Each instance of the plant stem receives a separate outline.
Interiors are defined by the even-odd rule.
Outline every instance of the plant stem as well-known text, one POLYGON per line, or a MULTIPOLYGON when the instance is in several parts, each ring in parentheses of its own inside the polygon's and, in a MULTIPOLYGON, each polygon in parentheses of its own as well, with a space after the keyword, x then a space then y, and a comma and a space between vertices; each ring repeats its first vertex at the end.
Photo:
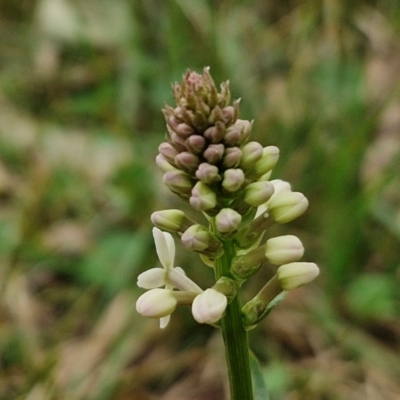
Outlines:
MULTIPOLYGON (((239 292, 228 306, 225 315, 221 321, 221 326, 225 349, 231 395, 231 400, 253 400, 253 394, 249 355, 249 351, 248 336, 243 327, 241 311, 241 301, 239 292)), ((230 265, 235 254, 235 250, 232 241, 226 240, 224 243, 224 255, 216 260, 216 276, 218 280, 222 276, 232 277, 230 273, 230 265)))

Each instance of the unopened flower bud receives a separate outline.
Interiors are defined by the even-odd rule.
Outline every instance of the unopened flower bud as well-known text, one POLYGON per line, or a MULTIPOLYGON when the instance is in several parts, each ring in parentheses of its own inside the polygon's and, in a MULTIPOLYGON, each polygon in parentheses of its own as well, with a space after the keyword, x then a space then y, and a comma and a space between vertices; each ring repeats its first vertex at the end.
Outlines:
POLYGON ((187 138, 188 137, 194 133, 194 129, 192 127, 185 123, 181 123, 176 126, 175 131, 179 136, 183 138, 187 138))
POLYGON ((259 182, 254 182, 248 185, 245 190, 245 196, 244 198, 245 202, 253 207, 257 207, 266 202, 270 199, 273 194, 275 189, 273 183, 266 181, 261 181, 259 182))
POLYGON ((217 121, 214 126, 208 127, 204 133, 204 137, 209 140, 210 143, 215 144, 219 143, 222 139, 224 137, 225 131, 225 125, 221 121, 217 121))
POLYGON ((306 197, 301 193, 297 192, 283 192, 275 197, 271 198, 271 199, 268 205, 268 209, 273 218, 276 222, 281 224, 289 222, 297 218, 303 214, 306 210, 308 206, 308 201, 306 197))
POLYGON ((219 174, 219 168, 214 165, 212 165, 208 163, 201 163, 198 167, 198 168, 195 174, 197 179, 201 181, 206 184, 210 184, 218 182, 222 180, 221 176, 219 174))
POLYGON ((204 152, 203 155, 206 160, 211 164, 216 164, 221 161, 223 156, 224 150, 224 145, 222 144, 210 144, 204 152))
POLYGON ((225 149, 224 155, 222 163, 225 168, 234 168, 238 166, 240 162, 242 155, 242 150, 238 147, 229 147, 225 149))
POLYGON ((234 124, 227 128, 224 138, 224 142, 226 145, 231 147, 240 145, 246 141, 250 135, 252 125, 253 124, 246 120, 242 120, 238 119, 234 124))
POLYGON ((222 121, 223 117, 222 110, 217 104, 212 110, 208 119, 208 121, 210 124, 214 124, 219 121, 222 121))
POLYGON ((291 290, 297 288, 306 284, 310 282, 316 278, 319 274, 319 270, 318 266, 314 263, 306 262, 292 262, 294 263, 285 264, 280 266, 277 271, 277 277, 283 290, 291 290))
POLYGON ((159 153, 156 157, 156 164, 160 169, 161 171, 165 172, 172 171, 176 170, 176 167, 174 166, 166 160, 164 156, 160 154, 159 153))
POLYGON ((263 149, 262 157, 254 164, 253 169, 256 175, 259 177, 267 173, 274 168, 279 158, 279 149, 275 146, 268 146, 263 149))
POLYGON ((217 200, 215 192, 203 182, 200 181, 196 183, 191 192, 191 195, 189 201, 192 207, 198 210, 205 211, 213 208, 217 205, 217 200))
POLYGON ((190 136, 185 140, 185 145, 188 150, 192 153, 197 155, 201 153, 202 153, 206 146, 206 141, 204 137, 200 135, 194 134, 190 136))
POLYGON ((185 171, 190 173, 194 172, 197 168, 199 164, 199 158, 195 155, 189 152, 181 152, 175 156, 175 164, 181 169, 185 171))
POLYGON ((236 211, 232 209, 228 208, 224 208, 216 215, 215 220, 216 226, 218 231, 222 233, 226 233, 233 232, 237 230, 242 219, 242 216, 236 211))
POLYGON ((168 162, 173 163, 175 158, 178 153, 176 149, 169 143, 168 142, 164 142, 159 145, 158 149, 160 153, 168 162))
POLYGON ((245 176, 243 170, 239 169, 227 169, 224 173, 224 177, 222 183, 223 188, 227 191, 230 192, 235 192, 239 190, 241 188, 245 181, 245 176))
POLYGON ((220 252, 222 245, 214 235, 205 227, 199 224, 195 224, 188 228, 182 235, 181 240, 184 246, 189 249, 198 252, 202 253, 206 255, 214 255, 220 252))
POLYGON ((263 148, 260 143, 254 141, 248 143, 242 147, 242 149, 243 155, 240 163, 240 167, 244 170, 250 169, 256 162, 260 160, 263 154, 263 148))
POLYGON ((183 197, 189 197, 192 189, 192 181, 189 175, 184 172, 180 170, 173 170, 165 173, 163 177, 163 181, 168 188, 173 192, 183 197))
POLYGON ((301 241, 296 236, 290 235, 286 235, 269 239, 266 243, 265 251, 265 255, 268 261, 272 264, 276 265, 280 265, 297 261, 303 256, 304 252, 304 248, 301 241))
POLYGON ((158 318, 164 317, 171 314, 175 309, 178 303, 171 290, 156 288, 146 292, 139 297, 136 303, 136 310, 142 315, 147 317, 158 318))
POLYGON ((224 123, 228 126, 235 122, 237 112, 236 114, 236 112, 235 108, 232 106, 227 106, 222 109, 222 111, 223 119, 224 123))
POLYGON ((189 227, 195 223, 187 217, 183 211, 176 209, 171 209, 169 210, 163 210, 155 212, 151 214, 151 220, 154 225, 160 229, 165 231, 172 232, 181 232, 185 231, 189 227))
POLYGON ((206 289, 203 293, 197 295, 193 302, 192 307, 192 313, 195 320, 200 323, 213 324, 217 322, 223 315, 227 306, 227 299, 225 295, 221 293, 214 289, 206 289))
POLYGON ((285 193, 291 192, 291 186, 288 182, 278 179, 270 181, 270 182, 274 187, 274 193, 270 200, 272 200, 272 198, 277 197, 280 193, 287 192, 285 193))

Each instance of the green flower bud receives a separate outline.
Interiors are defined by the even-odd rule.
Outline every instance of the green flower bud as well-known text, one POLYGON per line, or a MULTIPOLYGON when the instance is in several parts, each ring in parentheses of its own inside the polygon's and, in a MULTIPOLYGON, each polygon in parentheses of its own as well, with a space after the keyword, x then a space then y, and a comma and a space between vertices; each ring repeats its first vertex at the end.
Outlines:
POLYGON ((195 224, 188 228, 182 235, 181 240, 183 245, 190 250, 194 251, 199 252, 208 256, 211 258, 215 258, 215 256, 219 255, 222 249, 222 245, 214 235, 205 227, 199 224, 195 224))
POLYGON ((156 165, 164 172, 173 171, 177 170, 175 166, 168 162, 164 156, 160 154, 159 153, 156 157, 156 165))
POLYGON ((207 163, 201 163, 198 168, 195 174, 197 179, 201 181, 206 184, 210 184, 218 182, 222 180, 221 176, 219 175, 219 171, 218 167, 215 166, 207 163))
POLYGON ((306 262, 294 262, 288 264, 282 265, 278 268, 277 273, 277 277, 281 286, 283 290, 291 290, 297 288, 306 284, 310 282, 316 278, 319 274, 319 270, 318 266, 314 263, 306 262))
POLYGON ((275 189, 273 183, 266 181, 262 181, 260 182, 254 182, 248 185, 245 190, 245 196, 244 198, 245 202, 253 207, 257 207, 266 202, 270 199, 273 194, 275 189))
POLYGON ((171 209, 169 210, 164 210, 155 212, 151 214, 151 220, 154 225, 160 229, 165 231, 177 233, 182 233, 189 227, 195 223, 187 217, 183 211, 176 209, 171 209))
POLYGON ((262 157, 254 164, 253 169, 256 175, 259 177, 267 173, 274 168, 279 158, 279 149, 274 146, 268 146, 263 149, 262 157))
POLYGON ((189 201, 192 207, 198 210, 202 211, 209 210, 215 207, 217 203, 216 193, 211 189, 203 182, 200 181, 196 183, 191 192, 191 195, 189 201))
POLYGON ((233 232, 237 230, 242 219, 242 217, 239 213, 232 209, 228 208, 220 209, 220 212, 216 215, 215 220, 216 226, 218 231, 222 233, 226 233, 233 232))
POLYGON ((222 183, 223 188, 227 191, 230 192, 235 192, 239 190, 241 188, 245 181, 245 176, 243 170, 239 169, 227 169, 224 173, 224 177, 222 183))
POLYGON ((260 160, 263 154, 263 148, 260 143, 254 141, 248 143, 242 147, 243 156, 242 157, 240 164, 240 168, 244 169, 242 170, 247 170, 251 168, 256 162, 260 160))
POLYGON ((213 144, 209 145, 205 151, 204 150, 203 157, 211 164, 216 164, 221 161, 223 156, 224 150, 224 145, 222 144, 213 144))
POLYGON ((238 166, 240 162, 242 155, 242 150, 238 147, 230 147, 225 149, 224 155, 222 163, 225 168, 234 168, 238 166))
POLYGON ((306 210, 308 206, 308 201, 306 197, 301 193, 297 192, 282 192, 275 197, 271 198, 268 205, 268 209, 271 215, 276 222, 281 224, 289 222, 297 218, 303 214, 306 210))
POLYGON ((290 235, 286 235, 269 239, 266 243, 265 251, 265 255, 268 261, 272 264, 276 265, 280 265, 297 261, 303 256, 304 252, 304 248, 301 241, 296 236, 290 235))
POLYGON ((165 173, 163 177, 163 181, 168 188, 173 192, 183 197, 189 197, 191 193, 193 185, 190 176, 184 172, 179 170, 173 170, 165 173))

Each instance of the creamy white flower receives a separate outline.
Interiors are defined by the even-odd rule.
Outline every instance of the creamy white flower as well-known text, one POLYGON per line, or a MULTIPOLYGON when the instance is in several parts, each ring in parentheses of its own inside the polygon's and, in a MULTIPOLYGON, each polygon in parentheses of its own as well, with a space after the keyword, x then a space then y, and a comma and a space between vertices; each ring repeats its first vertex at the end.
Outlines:
POLYGON ((194 318, 197 322, 202 323, 212 324, 217 322, 222 316, 225 311, 227 304, 227 297, 223 294, 214 289, 211 288, 206 290, 195 298, 192 305, 192 313, 194 318))
MULTIPOLYGON (((163 268, 152 268, 142 273, 138 276, 137 285, 145 289, 153 289, 146 293, 150 293, 157 288, 165 288, 160 290, 172 291, 175 287, 180 290, 198 293, 202 293, 202 289, 188 277, 180 267, 174 267, 175 255, 175 243, 171 234, 162 231, 155 227, 152 232, 158 257, 163 268)), ((169 314, 165 314, 160 320, 160 327, 163 328, 169 323, 169 314)), ((162 299, 161 292, 152 292, 160 294, 154 297, 151 303, 155 303, 158 299, 162 299)), ((142 302, 143 295, 146 300, 151 297, 145 293, 137 300, 142 302)), ((163 292, 165 298, 168 295, 163 292)))

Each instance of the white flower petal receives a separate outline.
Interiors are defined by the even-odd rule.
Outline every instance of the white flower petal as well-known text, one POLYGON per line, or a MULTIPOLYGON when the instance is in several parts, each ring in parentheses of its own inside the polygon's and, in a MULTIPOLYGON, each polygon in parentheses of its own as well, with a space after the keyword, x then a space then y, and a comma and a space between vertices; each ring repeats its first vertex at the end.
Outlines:
POLYGON ((176 288, 183 291, 188 291, 197 293, 201 293, 203 292, 201 288, 193 281, 188 277, 186 275, 183 270, 179 267, 174 267, 176 268, 171 269, 168 277, 169 282, 176 288))
POLYGON ((160 328, 163 329, 167 326, 170 320, 170 315, 168 315, 168 316, 160 318, 160 328))
POLYGON ((165 270, 162 268, 152 268, 140 274, 137 279, 137 285, 142 288, 147 289, 151 289, 163 286, 166 284, 165 279, 165 270))
POLYGON ((166 269, 172 268, 174 262, 175 252, 175 244, 173 239, 171 235, 167 232, 163 232, 159 229, 155 227, 152 231, 155 243, 156 251, 159 259, 163 267, 166 269))

